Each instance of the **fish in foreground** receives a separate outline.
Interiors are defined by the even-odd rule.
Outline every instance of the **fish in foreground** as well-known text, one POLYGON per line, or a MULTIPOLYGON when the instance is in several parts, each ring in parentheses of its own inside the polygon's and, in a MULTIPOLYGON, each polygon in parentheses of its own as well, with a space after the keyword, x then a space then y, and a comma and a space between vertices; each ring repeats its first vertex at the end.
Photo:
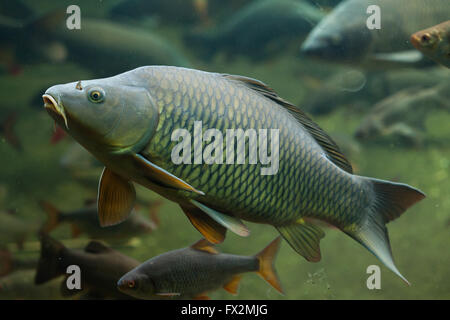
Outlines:
POLYGON ((121 276, 139 265, 139 262, 113 249, 98 241, 90 241, 84 250, 78 250, 67 248, 61 243, 46 235, 41 235, 41 253, 36 272, 35 279, 35 284, 39 285, 61 276, 67 276, 67 267, 71 265, 78 265, 82 273, 81 282, 81 290, 72 290, 66 289, 65 280, 62 284, 61 289, 64 296, 83 293, 92 296, 106 298, 128 298, 116 289, 116 284, 121 276))
POLYGON ((367 68, 378 68, 409 66, 424 66, 429 64, 420 52, 413 50, 409 40, 412 33, 448 19, 450 12, 450 7, 447 0, 398 0, 394 1, 374 0, 347 0, 342 2, 313 29, 301 46, 301 53, 307 56, 319 59, 323 61, 356 65, 360 65, 367 68), (371 30, 366 26, 372 15, 366 12, 370 6, 378 6, 381 14, 380 29, 371 30))
MULTIPOLYGON (((136 197, 133 181, 140 184, 179 204, 193 225, 212 243, 223 242, 227 228, 240 236, 249 236, 249 230, 240 219, 274 226, 295 251, 310 261, 318 262, 321 258, 319 243, 324 234, 320 227, 302 218, 307 217, 322 220, 338 228, 360 243, 377 257, 390 269, 406 281, 394 265, 387 230, 385 224, 397 218, 411 206, 425 197, 422 192, 407 185, 354 175, 350 164, 330 137, 302 111, 279 96, 262 82, 247 77, 214 73, 175 67, 149 66, 140 68, 109 78, 74 82, 50 87, 43 96, 44 105, 50 116, 81 144, 106 166, 99 181, 98 208, 100 224, 104 226, 116 224, 126 219, 131 211, 136 197), (225 135, 225 129, 279 129, 278 171, 274 175, 261 175, 262 164, 220 164, 220 160, 210 165, 185 163, 175 164, 172 160, 172 151, 179 141, 172 141, 171 136, 175 129, 183 128, 192 133, 194 129, 194 121, 202 121, 203 130, 213 128, 225 135)), ((203 151, 208 144, 203 140, 203 151)))
POLYGON ((244 273, 251 272, 256 272, 279 292, 283 293, 278 277, 274 268, 274 260, 279 248, 281 239, 279 236, 263 250, 255 256, 243 256, 219 253, 209 242, 203 239, 189 247, 168 252, 150 259, 123 276, 117 283, 119 290, 136 298, 145 299, 150 299, 158 297, 172 297, 180 299, 208 299, 207 293, 222 287, 232 294, 238 294, 239 283, 244 273))
POLYGON ((302 38, 326 15, 314 6, 303 1, 287 0, 263 0, 251 2, 238 11, 213 30, 195 30, 188 33, 185 38, 185 42, 203 52, 206 59, 210 58, 217 52, 225 52, 230 56, 238 54, 243 54, 256 59, 262 59, 286 51, 286 45, 302 38))
POLYGON ((431 59, 435 61, 448 68, 450 68, 450 20, 447 21, 427 29, 414 33, 411 37, 411 42, 414 46, 418 50, 431 59))
POLYGON ((440 85, 435 86, 431 88, 425 88, 415 87, 402 90, 393 95, 386 98, 375 104, 371 110, 363 120, 355 133, 355 137, 362 141, 376 140, 382 137, 396 138, 400 141, 410 145, 421 145, 426 137, 426 120, 428 116, 439 110, 450 112, 450 83, 445 82, 440 85))
POLYGON ((90 204, 84 208, 68 212, 63 212, 47 202, 43 201, 39 204, 45 210, 48 215, 48 219, 42 230, 47 233, 51 232, 54 229, 61 223, 71 223, 72 237, 77 237, 82 233, 87 233, 92 239, 115 240, 126 239, 137 236, 150 233, 157 229, 159 218, 158 220, 157 213, 162 202, 158 201, 149 204, 149 220, 134 210, 130 217, 121 224, 113 226, 109 228, 102 228, 99 224, 96 202, 90 204))

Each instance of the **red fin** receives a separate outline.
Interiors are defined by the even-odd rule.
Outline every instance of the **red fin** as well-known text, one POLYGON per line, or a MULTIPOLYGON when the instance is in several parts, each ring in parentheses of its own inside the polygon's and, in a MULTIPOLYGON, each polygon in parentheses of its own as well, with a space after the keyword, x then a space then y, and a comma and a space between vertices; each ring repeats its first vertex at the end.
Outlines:
POLYGON ((55 128, 55 130, 51 138, 50 142, 52 145, 56 144, 60 141, 67 135, 66 133, 60 126, 56 125, 55 128))

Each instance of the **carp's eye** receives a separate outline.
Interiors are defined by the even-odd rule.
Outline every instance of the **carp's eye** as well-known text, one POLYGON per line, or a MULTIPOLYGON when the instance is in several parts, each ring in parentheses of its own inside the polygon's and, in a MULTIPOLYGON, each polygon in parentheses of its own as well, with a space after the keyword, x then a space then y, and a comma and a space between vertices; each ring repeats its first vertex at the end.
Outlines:
POLYGON ((89 95, 89 100, 94 103, 99 103, 103 101, 104 99, 104 94, 103 90, 99 89, 93 89, 89 92, 88 97, 89 95))
POLYGON ((128 280, 128 287, 130 288, 134 288, 135 286, 135 281, 134 280, 130 280, 129 282, 128 280))

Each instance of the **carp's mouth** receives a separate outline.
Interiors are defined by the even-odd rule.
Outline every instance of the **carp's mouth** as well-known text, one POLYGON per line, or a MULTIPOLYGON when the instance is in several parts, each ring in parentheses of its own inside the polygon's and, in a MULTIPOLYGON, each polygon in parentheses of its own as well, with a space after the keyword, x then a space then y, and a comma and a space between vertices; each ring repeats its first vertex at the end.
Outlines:
POLYGON ((44 106, 47 111, 56 119, 59 118, 63 120, 66 127, 68 130, 68 123, 66 114, 64 108, 60 102, 58 103, 55 99, 55 98, 48 94, 44 94, 42 97, 44 102, 44 106))

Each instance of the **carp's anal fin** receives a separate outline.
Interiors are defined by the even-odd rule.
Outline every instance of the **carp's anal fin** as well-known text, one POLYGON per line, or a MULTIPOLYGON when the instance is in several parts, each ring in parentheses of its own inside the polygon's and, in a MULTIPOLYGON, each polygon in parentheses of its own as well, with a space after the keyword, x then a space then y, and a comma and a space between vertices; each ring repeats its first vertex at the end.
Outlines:
POLYGON ((125 179, 115 173, 109 169, 105 167, 101 176, 98 191, 98 213, 100 224, 102 227, 115 225, 127 219, 133 208, 136 198, 136 194, 135 189, 131 181, 125 179))
POLYGON ((203 204, 195 200, 191 200, 189 201, 208 215, 215 221, 236 234, 245 237, 249 235, 250 233, 249 229, 246 227, 240 219, 227 215, 221 213, 215 210, 210 208, 203 204))
POLYGON ((205 237, 208 242, 215 244, 221 243, 224 241, 227 229, 221 225, 211 218, 201 210, 196 207, 190 207, 180 206, 194 227, 205 237))
POLYGON ((301 255, 307 260, 313 262, 317 262, 321 260, 321 255, 319 242, 323 238, 325 234, 319 227, 304 220, 300 218, 300 220, 293 224, 282 226, 276 227, 282 236, 291 246, 295 251, 301 255))
POLYGON ((191 248, 197 250, 207 252, 211 254, 217 254, 219 253, 216 248, 214 248, 212 244, 208 241, 206 239, 202 239, 191 245, 191 248))
POLYGON ((352 173, 353 171, 351 164, 342 153, 337 145, 328 134, 302 111, 291 103, 282 98, 271 88, 262 82, 258 80, 241 76, 224 74, 223 76, 228 79, 233 81, 237 81, 256 92, 273 101, 287 110, 310 134, 322 148, 325 152, 329 160, 331 161, 339 167, 347 172, 352 173))
POLYGON ((142 170, 143 174, 151 180, 156 181, 164 185, 172 188, 184 190, 189 191, 196 193, 200 195, 204 195, 204 193, 196 189, 190 185, 186 182, 153 163, 141 155, 139 154, 134 154, 133 157, 134 163, 136 167, 142 170))

